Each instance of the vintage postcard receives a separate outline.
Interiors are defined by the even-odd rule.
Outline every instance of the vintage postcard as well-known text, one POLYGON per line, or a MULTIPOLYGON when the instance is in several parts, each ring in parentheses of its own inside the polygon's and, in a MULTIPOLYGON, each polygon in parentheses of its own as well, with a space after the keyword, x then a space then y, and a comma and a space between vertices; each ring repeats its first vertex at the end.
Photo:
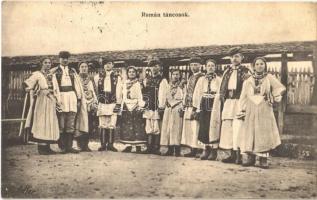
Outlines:
POLYGON ((317 89, 316 85, 317 69, 317 4, 312 2, 200 2, 58 1, 3 1, 1 5, 1 49, 1 198, 9 198, 142 199, 191 198, 216 199, 247 198, 259 199, 292 198, 317 198, 317 146, 317 89))

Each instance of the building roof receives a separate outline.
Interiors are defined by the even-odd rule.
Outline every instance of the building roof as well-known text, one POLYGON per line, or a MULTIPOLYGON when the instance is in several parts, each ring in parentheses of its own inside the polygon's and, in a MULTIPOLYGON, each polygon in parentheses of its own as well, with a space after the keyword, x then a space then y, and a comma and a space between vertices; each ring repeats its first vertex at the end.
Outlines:
MULTIPOLYGON (((231 45, 216 45, 202 46, 178 48, 157 49, 141 50, 112 51, 96 52, 73 54, 70 59, 70 62, 89 61, 97 62, 100 57, 116 60, 135 61, 135 63, 141 65, 151 57, 156 57, 168 62, 175 62, 179 60, 189 58, 195 56, 199 56, 203 58, 213 57, 217 59, 227 56, 228 50, 234 46, 238 46, 242 47, 241 52, 247 55, 262 55, 276 53, 297 53, 312 52, 317 45, 317 40, 315 41, 291 42, 273 43, 253 44, 231 45)), ((58 55, 41 55, 39 56, 26 56, 6 57, 2 57, 2 63, 4 66, 29 65, 35 65, 39 63, 42 58, 48 57, 52 58, 54 62, 58 62, 58 55)))

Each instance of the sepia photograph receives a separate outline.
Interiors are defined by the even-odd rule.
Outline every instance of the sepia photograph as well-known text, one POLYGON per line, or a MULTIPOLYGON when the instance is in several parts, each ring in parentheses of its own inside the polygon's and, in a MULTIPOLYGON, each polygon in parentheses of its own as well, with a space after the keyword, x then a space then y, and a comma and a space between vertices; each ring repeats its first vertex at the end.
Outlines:
POLYGON ((1 1, 1 199, 12 199, 191 199, 317 199, 317 85, 317 6, 316 2, 176 1, 61 1, 1 1))

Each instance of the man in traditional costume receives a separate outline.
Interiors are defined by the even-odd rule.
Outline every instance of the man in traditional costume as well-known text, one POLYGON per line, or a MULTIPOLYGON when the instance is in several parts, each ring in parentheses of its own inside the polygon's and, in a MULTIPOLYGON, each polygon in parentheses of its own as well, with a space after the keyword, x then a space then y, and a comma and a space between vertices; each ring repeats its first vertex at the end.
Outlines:
POLYGON ((237 164, 241 164, 241 158, 239 148, 237 142, 238 135, 241 123, 241 120, 237 119, 236 116, 239 111, 239 100, 242 88, 243 82, 250 76, 249 69, 241 64, 243 57, 240 47, 234 47, 229 50, 229 54, 231 57, 231 64, 224 72, 222 80, 220 84, 219 92, 214 101, 213 110, 212 112, 214 112, 211 117, 211 131, 217 131, 212 134, 218 135, 220 131, 220 140, 218 154, 217 159, 223 162, 228 163, 232 163, 236 162, 237 164))
POLYGON ((63 153, 79 153, 79 151, 72 148, 75 129, 76 114, 81 103, 81 95, 78 75, 74 69, 68 67, 70 53, 66 51, 59 52, 60 64, 56 69, 52 79, 53 83, 53 87, 58 101, 61 106, 61 109, 58 113, 58 119, 60 131, 59 147, 60 147, 63 153))
POLYGON ((113 70, 114 62, 111 59, 103 61, 103 67, 106 73, 99 73, 94 77, 94 81, 97 88, 98 107, 97 111, 97 115, 99 118, 99 122, 100 138, 101 146, 97 151, 105 151, 107 150, 117 152, 117 149, 113 146, 114 142, 114 132, 116 128, 117 122, 117 116, 120 111, 121 107, 122 95, 122 82, 121 77, 116 74, 113 70))
POLYGON ((190 152, 186 154, 183 155, 186 157, 194 157, 199 155, 199 149, 203 149, 202 145, 198 143, 199 120, 199 116, 197 111, 197 107, 193 107, 193 100, 194 96, 193 96, 196 85, 199 78, 203 76, 203 75, 200 71, 202 64, 202 59, 198 57, 193 57, 190 61, 190 67, 193 74, 188 80, 186 92, 183 107, 184 114, 183 118, 182 137, 181 144, 185 145, 190 147, 190 152))
POLYGON ((162 93, 167 86, 168 85, 167 80, 162 77, 161 72, 161 64, 159 60, 151 60, 149 63, 149 67, 152 67, 152 77, 148 77, 147 81, 143 90, 143 95, 146 102, 145 110, 143 116, 146 120, 146 125, 145 130, 148 137, 147 144, 147 149, 144 153, 160 154, 160 135, 161 121, 164 110, 159 108, 158 102, 162 101, 163 95, 162 93))
POLYGON ((217 156, 217 152, 219 141, 219 135, 217 134, 215 135, 210 133, 210 121, 213 104, 216 92, 217 92, 221 82, 221 78, 217 76, 216 71, 217 66, 216 65, 216 61, 212 59, 208 59, 206 62, 206 74, 199 79, 195 88, 193 96, 193 106, 198 109, 199 115, 199 129, 198 140, 204 144, 205 148, 203 153, 200 158, 203 160, 215 160, 217 156))

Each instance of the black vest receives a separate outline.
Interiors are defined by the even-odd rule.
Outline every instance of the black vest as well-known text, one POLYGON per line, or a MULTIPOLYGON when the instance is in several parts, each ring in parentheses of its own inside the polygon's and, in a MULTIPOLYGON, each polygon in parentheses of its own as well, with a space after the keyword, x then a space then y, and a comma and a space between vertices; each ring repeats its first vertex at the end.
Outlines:
POLYGON ((147 83, 143 90, 143 96, 144 100, 147 104, 147 109, 154 111, 158 109, 158 93, 160 84, 163 79, 164 78, 160 75, 157 75, 159 76, 149 78, 147 83))
MULTIPOLYGON (((61 67, 62 66, 58 66, 58 67, 55 73, 59 89, 61 90, 61 81, 63 73, 63 71, 61 67)), ((70 77, 73 90, 74 91, 75 91, 74 82, 74 77, 75 75, 74 71, 76 71, 72 68, 69 68, 69 75, 70 77)))
MULTIPOLYGON (((233 93, 232 99, 239 99, 241 94, 243 83, 250 75, 248 74, 250 70, 246 67, 242 65, 238 68, 237 75, 237 82, 236 89, 233 93)), ((220 87, 220 94, 223 95, 224 99, 230 98, 229 97, 228 83, 233 70, 229 68, 223 75, 223 76, 220 87)))
POLYGON ((105 92, 104 89, 104 82, 105 76, 103 76, 99 77, 98 83, 98 101, 101 103, 111 104, 112 103, 116 103, 116 88, 118 80, 118 78, 113 71, 110 75, 111 92, 105 92))

